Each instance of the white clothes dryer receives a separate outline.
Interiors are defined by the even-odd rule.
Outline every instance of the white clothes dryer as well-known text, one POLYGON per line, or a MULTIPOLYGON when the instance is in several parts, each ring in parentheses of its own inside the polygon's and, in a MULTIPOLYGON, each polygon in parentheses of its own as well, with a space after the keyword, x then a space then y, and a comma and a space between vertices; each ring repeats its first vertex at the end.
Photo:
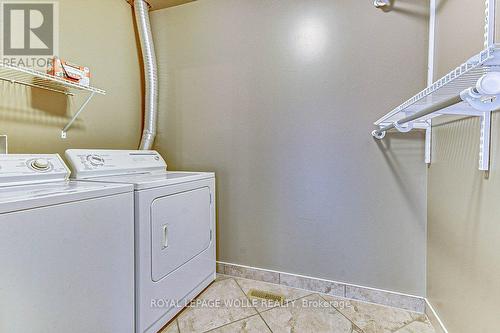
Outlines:
POLYGON ((215 251, 215 174, 207 172, 168 172, 163 158, 155 151, 85 150, 66 150, 66 156, 76 179, 80 180, 99 181, 135 185, 135 204, 136 314, 136 333, 156 333, 186 305, 215 279, 216 264, 215 251))

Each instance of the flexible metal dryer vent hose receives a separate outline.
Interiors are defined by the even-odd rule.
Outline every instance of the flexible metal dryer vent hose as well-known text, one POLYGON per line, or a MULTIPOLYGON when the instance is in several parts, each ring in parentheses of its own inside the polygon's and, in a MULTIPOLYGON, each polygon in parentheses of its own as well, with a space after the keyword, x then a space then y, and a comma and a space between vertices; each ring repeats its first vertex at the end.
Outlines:
POLYGON ((149 15, 149 6, 145 0, 134 0, 134 8, 136 21, 140 42, 144 66, 145 87, 144 124, 144 128, 140 145, 140 150, 148 150, 152 149, 156 134, 158 109, 158 93, 159 95, 158 80, 157 65, 155 51, 152 36, 149 15))

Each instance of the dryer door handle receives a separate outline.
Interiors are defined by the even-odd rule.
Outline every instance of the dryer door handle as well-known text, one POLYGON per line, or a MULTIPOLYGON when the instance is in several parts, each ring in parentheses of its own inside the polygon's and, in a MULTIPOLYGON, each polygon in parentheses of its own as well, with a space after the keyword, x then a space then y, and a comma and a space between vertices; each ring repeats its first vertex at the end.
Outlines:
POLYGON ((164 226, 163 224, 162 231, 163 240, 162 243, 162 250, 168 247, 169 243, 168 236, 168 226, 166 223, 164 226))

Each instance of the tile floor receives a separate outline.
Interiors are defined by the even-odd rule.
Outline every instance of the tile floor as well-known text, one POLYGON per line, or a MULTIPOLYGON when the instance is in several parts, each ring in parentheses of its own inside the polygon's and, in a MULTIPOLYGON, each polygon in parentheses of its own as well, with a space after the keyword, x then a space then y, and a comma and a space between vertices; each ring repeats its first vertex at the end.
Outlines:
POLYGON ((278 333, 284 332, 295 333, 429 333, 436 333, 424 314, 394 308, 340 298, 327 295, 264 282, 222 275, 218 275, 217 280, 198 297, 193 305, 183 310, 161 333, 189 333, 199 332, 234 333, 238 332, 257 333, 271 332, 278 333), (285 297, 285 302, 281 306, 272 302, 251 300, 246 296, 250 289, 257 289, 280 294, 285 297))

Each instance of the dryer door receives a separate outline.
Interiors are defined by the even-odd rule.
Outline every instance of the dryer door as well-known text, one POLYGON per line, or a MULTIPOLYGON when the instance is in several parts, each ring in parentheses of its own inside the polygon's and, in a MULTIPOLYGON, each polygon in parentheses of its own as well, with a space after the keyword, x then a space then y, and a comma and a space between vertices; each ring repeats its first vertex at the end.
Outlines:
POLYGON ((152 267, 152 280, 157 282, 208 248, 210 244, 212 236, 210 212, 210 191, 207 187, 174 194, 156 199, 152 202, 151 211, 152 267))

